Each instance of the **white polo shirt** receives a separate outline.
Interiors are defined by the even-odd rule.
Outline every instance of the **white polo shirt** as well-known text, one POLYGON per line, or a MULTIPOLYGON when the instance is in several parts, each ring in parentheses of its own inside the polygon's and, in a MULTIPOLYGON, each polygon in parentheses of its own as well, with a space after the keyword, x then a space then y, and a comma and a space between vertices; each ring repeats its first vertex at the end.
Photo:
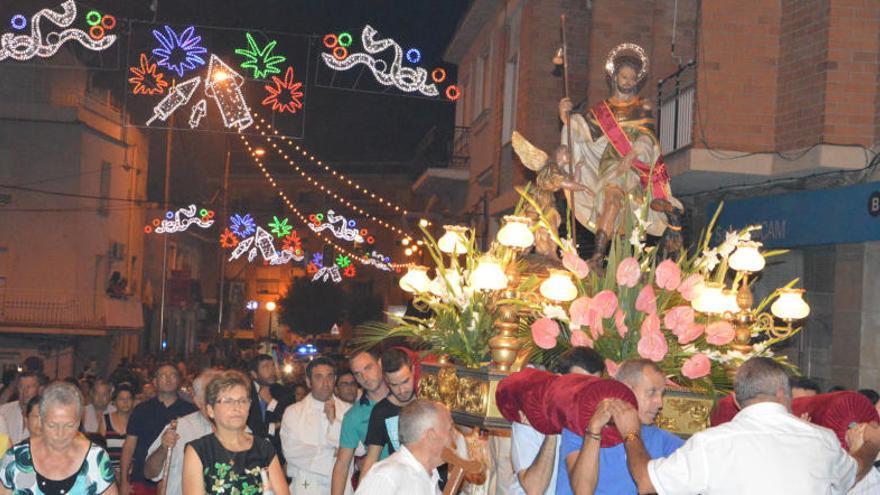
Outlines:
MULTIPOLYGON (((536 460, 546 436, 529 426, 518 422, 513 422, 511 430, 511 461, 514 472, 513 480, 509 490, 509 495, 526 495, 519 481, 518 473, 529 468, 536 460)), ((557 475, 559 464, 559 455, 561 444, 561 439, 557 438, 551 478, 543 495, 552 495, 556 493, 557 475)))
POLYGON ((648 463, 649 476, 659 495, 698 494, 706 495, 777 494, 817 495, 844 494, 854 485, 858 464, 842 447, 833 431, 801 420, 787 411, 783 405, 771 402, 763 402, 746 407, 740 411, 731 422, 697 433, 669 457, 652 460, 648 463))
POLYGON ((373 466, 359 485, 355 495, 440 495, 439 483, 439 474, 435 468, 429 476, 425 468, 410 452, 405 446, 401 446, 400 450, 373 466))

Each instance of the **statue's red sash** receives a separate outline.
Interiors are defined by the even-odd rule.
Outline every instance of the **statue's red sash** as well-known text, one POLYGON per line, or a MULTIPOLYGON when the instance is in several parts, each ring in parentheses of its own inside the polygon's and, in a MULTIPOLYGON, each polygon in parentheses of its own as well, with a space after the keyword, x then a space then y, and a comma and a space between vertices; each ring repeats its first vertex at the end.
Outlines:
MULTIPOLYGON (((625 156, 633 148, 628 137, 618 123, 607 103, 603 100, 592 108, 591 112, 595 117, 602 130, 621 157, 625 156)), ((643 187, 647 187, 649 175, 651 178, 652 198, 657 199, 668 199, 669 193, 669 178, 662 155, 656 160, 652 172, 651 167, 636 158, 632 163, 643 187)))

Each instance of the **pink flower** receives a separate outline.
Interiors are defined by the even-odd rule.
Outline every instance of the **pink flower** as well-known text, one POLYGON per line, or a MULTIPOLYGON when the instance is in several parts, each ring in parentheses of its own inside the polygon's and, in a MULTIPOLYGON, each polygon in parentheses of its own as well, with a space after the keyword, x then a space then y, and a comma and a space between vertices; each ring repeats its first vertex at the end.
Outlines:
POLYGON ((620 262, 617 268, 616 275, 616 280, 619 285, 631 288, 635 286, 640 278, 641 272, 638 261, 634 257, 629 257, 620 262))
POLYGON ((623 338, 627 332, 628 328, 625 322, 625 314, 622 310, 618 308, 614 315, 615 325, 618 332, 621 338, 623 338))
POLYGON ((571 304, 569 310, 570 322, 572 329, 577 329, 583 326, 589 325, 589 312, 592 300, 589 296, 583 296, 574 300, 571 304))
POLYGON ((599 338, 599 336, 604 335, 604 329, 601 315, 594 309, 596 308, 591 308, 588 314, 589 320, 589 325, 592 338, 595 340, 599 338))
POLYGON ((670 259, 666 259, 657 266, 656 271, 656 282, 659 287, 668 290, 675 290, 681 284, 681 271, 677 264, 670 259))
POLYGON ((615 377, 619 368, 619 364, 609 359, 605 359, 605 364, 606 370, 609 376, 615 377))
POLYGON ((583 331, 579 330, 571 330, 571 342, 572 346, 577 347, 593 347, 593 342, 583 331))
POLYGON ((690 302, 696 299, 703 284, 703 279, 701 275, 697 274, 692 274, 686 278, 678 287, 678 290, 686 300, 690 302))
POLYGON ((682 306, 677 306, 667 311, 664 318, 664 323, 665 327, 671 330, 674 334, 678 335, 692 325, 694 321, 695 315, 693 308, 691 306, 680 305, 682 306))
POLYGON ((701 324, 696 323, 692 323, 692 324, 676 333, 678 340, 679 344, 684 345, 694 341, 698 338, 703 334, 705 330, 705 326, 701 324))
POLYGON ((560 330, 557 322, 549 318, 541 318, 532 323, 531 328, 532 337, 536 345, 543 349, 553 349, 556 345, 556 339, 559 334, 560 330))
POLYGON ((647 325, 643 323, 641 336, 637 346, 638 353, 642 357, 657 362, 662 361, 668 351, 668 346, 664 336, 659 330, 659 319, 654 315, 649 315, 645 322, 651 319, 656 319, 657 330, 653 330, 653 324, 647 325))
POLYGON ((614 292, 606 289, 600 292, 594 296, 591 307, 595 309, 600 314, 602 318, 610 318, 615 312, 618 306, 618 298, 614 292))
POLYGON ((650 314, 654 314, 657 310, 656 305, 656 297, 652 285, 645 285, 638 294, 635 306, 637 310, 650 314))
POLYGON ((648 315, 643 321, 640 330, 642 334, 649 332, 661 333, 660 330, 660 320, 656 313, 648 315))
POLYGON ((700 353, 692 356, 684 363, 681 369, 684 376, 691 379, 697 379, 708 375, 711 370, 711 363, 709 359, 705 354, 700 353))
POLYGON ((716 345, 725 345, 731 342, 736 334, 734 328, 728 321, 718 321, 707 325, 706 332, 707 337, 706 340, 709 344, 716 345))
POLYGON ((564 267, 575 275, 579 279, 585 278, 589 273, 589 267, 586 261, 578 257, 577 253, 574 251, 566 251, 563 255, 562 262, 564 267))

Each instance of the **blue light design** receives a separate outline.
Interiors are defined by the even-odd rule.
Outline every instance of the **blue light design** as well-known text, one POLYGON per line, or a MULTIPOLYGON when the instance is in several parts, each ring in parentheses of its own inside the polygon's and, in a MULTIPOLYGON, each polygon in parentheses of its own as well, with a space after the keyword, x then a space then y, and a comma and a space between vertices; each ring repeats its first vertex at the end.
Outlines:
POLYGON ((412 64, 416 64, 420 62, 421 58, 421 54, 419 50, 415 48, 410 48, 406 53, 406 60, 412 64))
POLYGON ((323 254, 318 252, 314 252, 312 256, 312 263, 319 267, 319 268, 323 267, 323 254))
POLYGON ((169 25, 164 26, 165 34, 158 30, 153 30, 152 33, 162 47, 153 49, 152 53, 158 57, 157 64, 174 71, 182 78, 185 73, 207 63, 200 55, 207 53, 207 49, 200 45, 202 38, 195 35, 193 26, 188 27, 179 35, 169 25))
POLYGON ((172 211, 168 211, 165 216, 166 216, 167 219, 170 220, 174 219, 174 212, 172 211))
POLYGON ((241 215, 235 214, 230 217, 230 230, 237 236, 242 239, 250 236, 255 232, 256 222, 250 214, 241 215))
POLYGON ((259 305, 258 301, 252 300, 247 303, 246 308, 247 310, 254 311, 258 309, 259 305))
POLYGON ((356 221, 353 219, 352 219, 348 221, 348 224, 349 228, 355 228, 356 226, 356 221))
POLYGON ((11 26, 17 30, 24 30, 27 24, 27 20, 24 16, 20 14, 15 14, 11 19, 11 26))

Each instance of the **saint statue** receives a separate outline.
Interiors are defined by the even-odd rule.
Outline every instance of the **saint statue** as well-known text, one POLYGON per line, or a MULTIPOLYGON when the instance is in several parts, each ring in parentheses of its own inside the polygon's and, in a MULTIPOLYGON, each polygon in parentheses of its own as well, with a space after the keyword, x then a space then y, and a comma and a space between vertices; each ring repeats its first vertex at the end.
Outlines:
POLYGON ((660 247, 667 255, 674 254, 681 247, 680 224, 679 217, 683 211, 681 203, 671 195, 669 179, 660 151, 650 102, 638 96, 638 91, 648 72, 648 60, 642 48, 626 42, 611 51, 606 61, 605 69, 611 80, 611 97, 597 103, 584 115, 572 111, 572 102, 566 97, 559 102, 559 116, 563 123, 562 138, 563 148, 571 149, 571 161, 574 165, 574 180, 585 186, 585 190, 565 191, 570 207, 574 208, 576 220, 595 234, 595 250, 589 261, 592 267, 600 269, 611 237, 616 234, 630 234, 621 232, 620 214, 623 208, 631 208, 638 217, 640 210, 647 210, 645 230, 650 235, 664 237, 660 247), (643 207, 650 196, 651 202, 648 209, 643 207))

